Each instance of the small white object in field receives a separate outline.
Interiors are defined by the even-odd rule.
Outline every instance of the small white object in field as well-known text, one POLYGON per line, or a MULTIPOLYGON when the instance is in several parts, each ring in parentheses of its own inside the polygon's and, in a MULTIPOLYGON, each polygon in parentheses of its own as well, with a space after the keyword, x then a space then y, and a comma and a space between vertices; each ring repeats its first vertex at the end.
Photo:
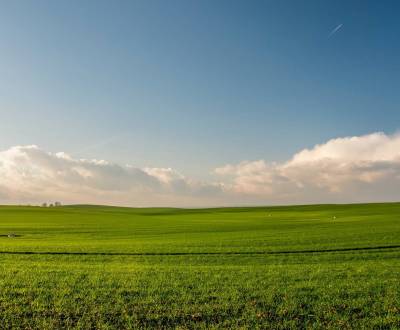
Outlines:
POLYGON ((333 216, 333 220, 337 219, 336 218, 336 216, 333 216))
POLYGON ((8 236, 8 238, 14 238, 15 236, 15 234, 11 233, 9 233, 8 236))

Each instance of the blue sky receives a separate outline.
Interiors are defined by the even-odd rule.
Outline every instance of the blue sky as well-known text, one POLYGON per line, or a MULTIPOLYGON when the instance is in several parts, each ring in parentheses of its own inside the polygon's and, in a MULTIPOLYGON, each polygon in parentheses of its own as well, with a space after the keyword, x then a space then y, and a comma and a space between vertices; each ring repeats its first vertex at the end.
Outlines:
POLYGON ((298 151, 337 137, 357 136, 380 131, 393 135, 399 127, 400 43, 399 1, 153 1, 6 1, 1 4, 0 17, 0 150, 17 145, 37 145, 48 151, 63 151, 77 158, 94 158, 141 167, 170 167, 197 178, 205 178, 216 167, 248 160, 285 161, 298 151))

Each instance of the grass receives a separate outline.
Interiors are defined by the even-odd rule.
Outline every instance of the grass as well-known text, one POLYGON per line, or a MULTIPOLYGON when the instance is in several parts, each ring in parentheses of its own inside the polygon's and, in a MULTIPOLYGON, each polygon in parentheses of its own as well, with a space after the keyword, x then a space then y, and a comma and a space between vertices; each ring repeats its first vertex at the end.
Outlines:
POLYGON ((328 205, 277 207, 202 209, 141 209, 89 206, 74 206, 49 208, 0 206, 0 328, 45 329, 74 328, 91 329, 166 328, 242 328, 389 329, 400 329, 400 203, 382 204, 328 205), (8 233, 16 233, 16 237, 8 237, 8 233))

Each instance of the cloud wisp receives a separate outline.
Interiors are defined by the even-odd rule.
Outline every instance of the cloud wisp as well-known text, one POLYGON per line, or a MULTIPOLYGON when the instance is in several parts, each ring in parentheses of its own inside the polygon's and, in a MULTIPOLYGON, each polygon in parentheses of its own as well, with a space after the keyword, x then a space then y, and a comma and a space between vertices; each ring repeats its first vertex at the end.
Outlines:
POLYGON ((329 38, 330 38, 336 33, 343 27, 343 24, 338 24, 330 33, 328 37, 329 38))
POLYGON ((0 152, 0 203, 36 203, 58 200, 64 203, 84 203, 135 206, 179 206, 186 207, 205 206, 315 203, 389 201, 400 200, 400 134, 388 135, 382 133, 374 133, 366 135, 333 139, 309 149, 305 149, 293 155, 288 161, 279 163, 263 160, 245 161, 235 164, 228 164, 213 170, 215 178, 212 182, 203 182, 187 177, 171 168, 140 168, 130 165, 120 165, 101 160, 76 159, 65 153, 50 153, 36 146, 16 146, 0 152))

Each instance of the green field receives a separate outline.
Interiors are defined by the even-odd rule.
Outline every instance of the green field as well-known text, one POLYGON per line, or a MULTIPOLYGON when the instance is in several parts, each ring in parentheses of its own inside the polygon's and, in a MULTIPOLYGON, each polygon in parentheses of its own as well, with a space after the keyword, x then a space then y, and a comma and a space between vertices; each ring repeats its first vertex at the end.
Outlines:
POLYGON ((91 206, 72 206, 49 208, 0 206, 0 328, 45 329, 73 328, 92 329, 165 328, 262 328, 285 329, 295 328, 338 329, 400 329, 400 203, 385 204, 329 205, 278 207, 199 209, 181 209, 163 208, 141 209, 91 206))

